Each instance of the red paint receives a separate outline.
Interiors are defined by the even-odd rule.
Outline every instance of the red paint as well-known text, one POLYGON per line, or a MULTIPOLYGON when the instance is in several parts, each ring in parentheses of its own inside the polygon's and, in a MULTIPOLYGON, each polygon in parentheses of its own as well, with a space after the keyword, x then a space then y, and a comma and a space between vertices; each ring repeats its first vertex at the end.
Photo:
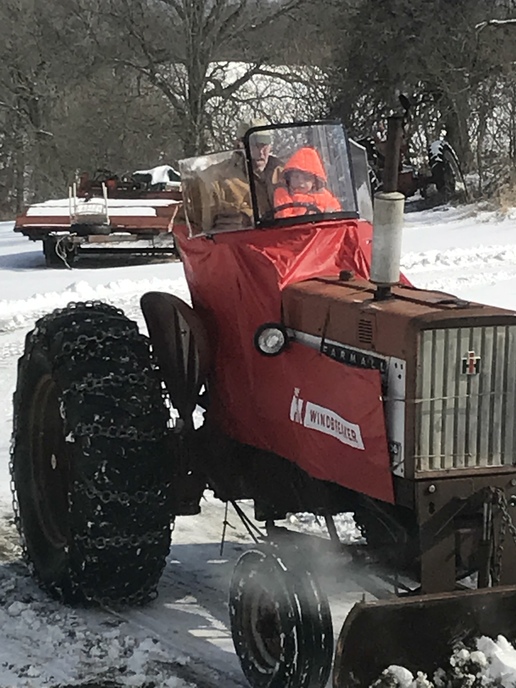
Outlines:
POLYGON ((319 276, 336 276, 342 270, 353 270, 357 276, 367 279, 369 275, 372 229, 368 222, 352 220, 331 221, 294 227, 219 234, 212 238, 202 237, 188 239, 186 227, 175 225, 174 231, 181 253, 195 308, 205 322, 214 350, 215 363, 210 379, 210 418, 229 436, 241 442, 274 452, 296 463, 313 477, 334 482, 389 502, 394 501, 379 372, 355 368, 341 364, 301 344, 292 344, 278 357, 265 357, 255 350, 253 340, 257 327, 266 322, 281 322, 281 290, 288 285, 319 276), (290 415, 296 389, 299 399, 312 410, 312 419, 292 420, 290 415), (359 429, 363 449, 356 446, 356 425, 359 429))

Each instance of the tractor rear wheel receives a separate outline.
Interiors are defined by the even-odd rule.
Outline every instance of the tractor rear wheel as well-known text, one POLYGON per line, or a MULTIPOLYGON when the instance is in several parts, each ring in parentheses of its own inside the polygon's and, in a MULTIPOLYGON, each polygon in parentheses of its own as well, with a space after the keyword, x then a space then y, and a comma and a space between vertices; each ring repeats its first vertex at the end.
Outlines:
POLYGON ((27 559, 40 585, 56 597, 68 603, 91 602, 121 606, 145 602, 154 596, 170 545, 171 504, 167 428, 169 414, 162 399, 161 384, 149 352, 148 339, 139 334, 137 326, 114 307, 99 303, 77 303, 39 319, 34 330, 27 335, 24 354, 19 361, 17 386, 14 397, 14 423, 11 465, 17 521, 27 559))
POLYGON ((448 202, 461 193, 465 194, 465 184, 464 179, 458 158, 452 146, 446 141, 436 141, 429 146, 429 162, 432 173, 432 179, 444 202, 448 202))

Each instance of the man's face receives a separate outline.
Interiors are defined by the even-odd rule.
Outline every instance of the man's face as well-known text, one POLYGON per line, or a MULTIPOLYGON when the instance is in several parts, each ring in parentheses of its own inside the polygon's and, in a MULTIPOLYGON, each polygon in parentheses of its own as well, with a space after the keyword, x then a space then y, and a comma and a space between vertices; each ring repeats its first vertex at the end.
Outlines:
POLYGON ((250 152, 254 170, 257 172, 263 172, 267 164, 271 151, 272 147, 270 143, 263 143, 251 139, 250 146, 250 152))

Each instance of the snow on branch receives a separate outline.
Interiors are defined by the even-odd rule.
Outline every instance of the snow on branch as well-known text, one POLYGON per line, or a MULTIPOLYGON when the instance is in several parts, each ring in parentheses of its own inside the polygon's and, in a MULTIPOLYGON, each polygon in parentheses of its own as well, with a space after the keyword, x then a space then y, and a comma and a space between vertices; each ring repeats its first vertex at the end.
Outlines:
POLYGON ((480 31, 489 26, 501 26, 513 24, 516 24, 516 18, 512 19, 508 19, 502 20, 494 19, 481 22, 475 26, 475 30, 480 31))

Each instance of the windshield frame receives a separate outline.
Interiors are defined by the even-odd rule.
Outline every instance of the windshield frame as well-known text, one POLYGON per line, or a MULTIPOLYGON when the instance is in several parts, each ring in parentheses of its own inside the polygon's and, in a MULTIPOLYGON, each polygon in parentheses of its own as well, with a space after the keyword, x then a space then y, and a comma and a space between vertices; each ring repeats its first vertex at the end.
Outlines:
POLYGON ((323 120, 299 121, 289 123, 269 124, 249 128, 241 139, 244 146, 254 223, 255 227, 259 229, 290 226, 304 224, 311 224, 326 221, 348 219, 358 220, 360 217, 354 172, 352 163, 350 142, 345 128, 342 121, 338 119, 330 120, 323 120), (337 211, 283 218, 266 218, 260 216, 250 147, 250 140, 253 134, 263 131, 267 132, 285 129, 324 126, 339 126, 342 130, 345 143, 351 181, 351 189, 357 211, 337 211))

